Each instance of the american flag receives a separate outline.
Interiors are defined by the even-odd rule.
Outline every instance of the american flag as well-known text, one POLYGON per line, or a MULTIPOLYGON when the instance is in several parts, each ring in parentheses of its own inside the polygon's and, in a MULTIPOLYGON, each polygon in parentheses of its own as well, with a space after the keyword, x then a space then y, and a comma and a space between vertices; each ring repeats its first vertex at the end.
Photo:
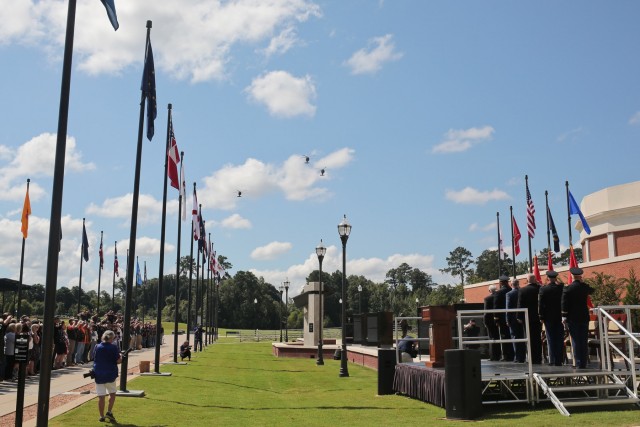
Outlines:
POLYGON ((172 121, 171 121, 169 126, 170 128, 170 146, 168 152, 167 172, 170 183, 171 186, 179 190, 180 182, 178 172, 178 163, 180 163, 180 156, 177 145, 173 128, 172 121))
POLYGON ((526 190, 527 212, 527 222, 528 234, 529 238, 534 238, 536 225, 535 222, 535 209, 530 193, 528 183, 526 185, 526 190))

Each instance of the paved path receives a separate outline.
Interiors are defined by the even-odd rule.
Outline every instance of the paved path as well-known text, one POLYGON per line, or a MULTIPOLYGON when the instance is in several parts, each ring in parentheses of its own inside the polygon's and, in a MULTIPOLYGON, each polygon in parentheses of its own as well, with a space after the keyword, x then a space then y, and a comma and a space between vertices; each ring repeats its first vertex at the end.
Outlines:
MULTIPOLYGON (((88 363, 82 366, 74 366, 52 371, 50 394, 51 398, 94 383, 91 378, 84 378, 83 374, 91 368, 92 364, 88 363)), ((17 382, 0 381, 0 418, 16 411, 17 388, 17 382)), ((140 361, 151 361, 151 371, 154 370, 155 348, 147 348, 131 352, 129 356, 128 369, 138 366, 140 361)), ((38 403, 39 376, 33 376, 26 379, 24 398, 25 408, 38 403)), ((54 408, 50 408, 49 419, 78 406, 83 403, 96 397, 94 387, 90 393, 82 395, 82 398, 75 398, 70 402, 54 408)), ((160 360, 173 355, 173 346, 174 340, 172 335, 165 335, 163 344, 160 348, 160 360)), ((36 426, 36 418, 23 422, 23 426, 36 426)), ((139 374, 129 374, 127 383, 139 374)), ((179 344, 184 341, 187 335, 180 335, 179 344)), ((25 419, 27 419, 27 410, 25 409, 25 419)), ((169 361, 173 361, 172 356, 169 361)))

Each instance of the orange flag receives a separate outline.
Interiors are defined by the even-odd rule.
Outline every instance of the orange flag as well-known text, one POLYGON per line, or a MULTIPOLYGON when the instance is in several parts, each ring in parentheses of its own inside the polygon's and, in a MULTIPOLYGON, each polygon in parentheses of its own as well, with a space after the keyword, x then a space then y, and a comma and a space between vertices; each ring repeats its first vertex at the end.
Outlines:
POLYGON ((548 271, 554 271, 553 264, 553 252, 551 251, 549 251, 548 256, 548 271))
POLYGON ((24 202, 21 221, 22 223, 21 229, 24 239, 26 239, 28 235, 28 225, 29 215, 31 214, 31 210, 29 194, 29 190, 27 187, 27 190, 24 202))
MULTIPOLYGON (((574 246, 570 245, 570 258, 569 269, 576 267, 578 267, 578 263, 574 253, 573 247, 574 246)), ((569 271, 568 277, 568 281, 567 283, 569 284, 573 282, 573 277, 571 273, 569 271)))
POLYGON ((533 271, 535 276, 538 283, 542 283, 542 279, 540 273, 537 256, 534 256, 533 263, 533 271))

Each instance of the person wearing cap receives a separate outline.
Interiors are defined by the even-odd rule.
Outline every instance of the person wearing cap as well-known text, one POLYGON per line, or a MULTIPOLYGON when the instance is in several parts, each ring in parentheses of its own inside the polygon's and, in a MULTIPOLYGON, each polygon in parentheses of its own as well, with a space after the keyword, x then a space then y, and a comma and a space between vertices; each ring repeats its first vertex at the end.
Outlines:
POLYGON ((564 286, 556 281, 558 274, 556 271, 550 270, 545 273, 549 280, 548 284, 540 289, 538 301, 538 313, 540 320, 544 324, 546 335, 549 365, 556 366, 562 366, 564 358, 563 352, 564 342, 564 327, 562 321, 561 306, 561 302, 564 286))
MULTIPOLYGON (((527 309, 528 317, 529 339, 531 350, 531 363, 536 364, 542 364, 542 358, 541 324, 538 315, 538 301, 540 285, 537 282, 535 275, 530 273, 527 277, 528 284, 520 290, 518 302, 518 308, 523 308, 527 309)), ((518 320, 523 326, 526 320, 524 312, 518 312, 518 320)))
MULTIPOLYGON (((484 313, 483 320, 489 339, 496 340, 500 338, 498 329, 494 320, 494 313, 488 312, 490 313, 484 313)), ((484 299, 484 310, 492 310, 494 307, 494 294, 496 290, 496 285, 492 284, 488 287, 489 293, 484 299)), ((501 357, 501 349, 499 343, 492 343, 490 346, 490 361, 499 361, 501 357)))
POLYGON ((571 337, 573 354, 575 366, 580 369, 586 369, 588 361, 588 325, 590 318, 589 314, 588 301, 589 295, 594 292, 591 287, 582 281, 583 269, 574 267, 569 270, 575 280, 572 283, 564 288, 561 300, 562 322, 568 325, 569 331, 571 337))
MULTIPOLYGON (((500 287, 494 295, 494 309, 506 309, 506 294, 512 289, 509 285, 509 277, 503 275, 499 277, 500 287)), ((507 326, 506 317, 506 313, 502 312, 494 313, 494 320, 499 330, 501 339, 510 339, 510 331, 507 326)), ((502 355, 502 361, 514 361, 514 352, 513 345, 511 342, 501 343, 502 355)))
MULTIPOLYGON (((512 339, 520 339, 524 337, 524 332, 522 324, 517 319, 517 312, 507 312, 507 325, 509 328, 512 339)), ((518 298, 520 290, 520 287, 518 279, 513 279, 511 283, 512 290, 506 294, 506 305, 508 309, 516 309, 518 305, 518 298)), ((526 356, 526 347, 525 343, 521 342, 519 343, 512 343, 515 354, 514 362, 519 363, 524 363, 526 356)))

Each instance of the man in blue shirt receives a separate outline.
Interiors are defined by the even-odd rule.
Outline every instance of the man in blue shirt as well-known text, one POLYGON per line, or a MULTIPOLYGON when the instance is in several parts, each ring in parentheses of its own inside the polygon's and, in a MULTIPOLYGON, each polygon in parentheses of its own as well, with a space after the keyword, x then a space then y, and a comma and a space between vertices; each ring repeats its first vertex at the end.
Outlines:
POLYGON ((105 406, 105 396, 109 393, 109 399, 108 408, 106 415, 112 422, 116 422, 112 412, 115 401, 117 388, 116 387, 116 380, 118 376, 118 366, 122 361, 122 356, 117 346, 113 342, 115 335, 114 331, 108 330, 102 334, 102 342, 95 347, 95 351, 93 369, 95 375, 96 389, 96 393, 98 396, 98 405, 101 422, 105 421, 105 416, 104 410, 105 406))

